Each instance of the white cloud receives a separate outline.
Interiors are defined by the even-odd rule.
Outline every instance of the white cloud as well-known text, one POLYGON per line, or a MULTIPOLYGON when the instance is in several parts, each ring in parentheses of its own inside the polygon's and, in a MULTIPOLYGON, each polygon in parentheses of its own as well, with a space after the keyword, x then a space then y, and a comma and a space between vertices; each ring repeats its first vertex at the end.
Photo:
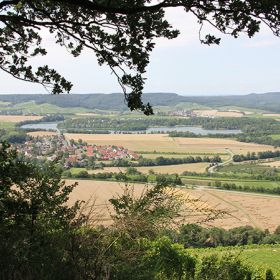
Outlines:
POLYGON ((181 8, 175 8, 166 10, 166 15, 167 19, 174 29, 178 29, 180 31, 180 35, 176 38, 172 40, 162 38, 156 39, 157 47, 160 48, 173 48, 180 47, 189 46, 199 41, 199 26, 196 21, 195 17, 186 12, 181 8))

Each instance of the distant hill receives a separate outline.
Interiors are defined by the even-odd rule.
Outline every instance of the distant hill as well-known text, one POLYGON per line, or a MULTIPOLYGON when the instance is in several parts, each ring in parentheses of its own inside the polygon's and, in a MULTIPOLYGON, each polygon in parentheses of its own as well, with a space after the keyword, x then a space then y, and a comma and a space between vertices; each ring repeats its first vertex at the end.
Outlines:
MULTIPOLYGON (((189 102, 211 107, 235 106, 265 110, 266 111, 280 113, 280 92, 270 92, 272 93, 242 95, 222 96, 183 96, 173 93, 150 93, 144 94, 143 98, 145 102, 149 102, 154 106, 174 106, 180 103, 189 102)), ((120 93, 114 93, 112 94, 68 94, 58 95, 36 94, 19 94, 15 95, 11 94, 0 95, 0 101, 16 104, 33 101, 39 104, 47 103, 59 106, 64 108, 81 107, 89 109, 112 110, 128 110, 125 104, 123 95, 120 93)))

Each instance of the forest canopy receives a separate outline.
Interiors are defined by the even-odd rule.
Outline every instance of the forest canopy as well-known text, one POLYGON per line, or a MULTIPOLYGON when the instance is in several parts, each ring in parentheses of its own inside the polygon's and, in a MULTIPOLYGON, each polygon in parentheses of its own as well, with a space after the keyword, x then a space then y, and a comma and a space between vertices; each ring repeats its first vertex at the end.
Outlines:
POLYGON ((217 1, 201 0, 163 0, 159 1, 143 0, 119 0, 115 1, 105 0, 83 0, 79 1, 69 0, 52 1, 2 0, 0 4, 0 68, 18 79, 41 84, 48 90, 54 94, 70 91, 73 84, 48 65, 44 65, 34 68, 30 62, 31 57, 47 55, 47 49, 42 46, 42 31, 46 30, 54 36, 57 44, 63 46, 74 56, 79 56, 84 49, 89 49, 95 54, 100 65, 107 64, 116 76, 123 91, 127 105, 132 110, 141 110, 147 115, 152 114, 152 106, 141 99, 145 81, 145 74, 151 52, 155 46, 155 39, 160 37, 169 39, 173 39, 179 35, 179 31, 173 28, 166 18, 165 13, 167 9, 180 7, 197 18, 200 27, 200 42, 207 45, 220 44, 220 39, 212 34, 202 35, 204 24, 210 24, 223 34, 228 34, 236 38, 243 32, 252 38, 260 29, 261 22, 269 27, 275 35, 279 37, 280 4, 278 0, 245 1, 235 0, 217 1))

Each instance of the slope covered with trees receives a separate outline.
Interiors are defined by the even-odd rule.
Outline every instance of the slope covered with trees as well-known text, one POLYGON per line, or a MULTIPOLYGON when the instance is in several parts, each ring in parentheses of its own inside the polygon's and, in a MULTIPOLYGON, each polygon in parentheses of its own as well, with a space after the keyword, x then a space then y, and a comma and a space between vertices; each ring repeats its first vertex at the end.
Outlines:
POLYGON ((12 0, 0 2, 0 58, 0 69, 21 80, 41 84, 52 93, 57 94, 70 91, 73 85, 49 65, 41 65, 35 68, 30 61, 34 57, 46 55, 48 50, 42 45, 42 33, 38 30, 45 29, 54 35, 55 43, 66 48, 74 57, 78 56, 86 49, 92 51, 100 65, 107 65, 116 77, 122 89, 126 103, 130 110, 142 110, 146 115, 153 114, 151 103, 143 101, 142 96, 145 83, 145 74, 150 61, 150 55, 156 44, 156 38, 174 39, 181 33, 171 25, 166 16, 166 10, 180 7, 188 14, 193 14, 200 26, 199 38, 202 43, 207 45, 220 44, 221 38, 214 34, 204 34, 204 25, 210 24, 221 33, 237 37, 243 32, 251 38, 259 31, 262 23, 269 27, 275 36, 279 36, 280 32, 279 20, 280 16, 280 5, 278 0, 265 1, 237 0, 216 1, 162 0, 154 3, 148 0, 129 1, 125 0, 111 1, 96 1, 92 0, 72 1, 61 0, 57 1, 40 1, 12 0))
MULTIPOLYGON (((194 103, 211 107, 236 106, 240 107, 258 109, 271 112, 280 112, 280 93, 274 92, 276 93, 252 94, 237 96, 184 96, 173 93, 151 93, 143 94, 143 98, 144 102, 148 102, 153 106, 175 106, 181 103, 187 102, 188 103, 194 103)), ((42 94, 31 95, 25 94, 16 95, 0 94, 0 101, 16 104, 33 101, 37 104, 49 103, 63 108, 80 107, 90 109, 110 110, 123 111, 127 110, 127 106, 123 103, 123 95, 119 93, 107 94, 96 93, 94 94, 84 94, 54 95, 42 94)))

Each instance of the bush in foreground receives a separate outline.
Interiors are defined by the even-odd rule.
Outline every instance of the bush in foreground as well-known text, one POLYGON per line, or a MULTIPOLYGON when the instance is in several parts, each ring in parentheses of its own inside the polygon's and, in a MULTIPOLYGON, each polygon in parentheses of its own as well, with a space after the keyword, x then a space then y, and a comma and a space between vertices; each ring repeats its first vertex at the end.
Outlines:
POLYGON ((16 151, 12 150, 7 144, 3 143, 0 148, 0 279, 22 279, 26 280, 37 279, 47 280, 52 279, 71 279, 75 280, 90 279, 137 279, 141 280, 148 279, 191 279, 195 280, 216 279, 242 280, 265 279, 273 279, 272 273, 268 271, 265 276, 261 276, 257 271, 243 264, 234 255, 223 258, 212 256, 206 257, 201 259, 187 252, 182 245, 177 244, 161 234, 162 230, 171 227, 175 218, 178 219, 184 201, 172 190, 161 184, 154 187, 147 187, 140 196, 135 197, 131 188, 126 188, 123 194, 110 200, 114 210, 112 214, 113 225, 106 227, 98 226, 93 223, 96 217, 94 205, 77 202, 72 206, 67 206, 69 196, 75 185, 66 185, 61 179, 60 171, 53 165, 36 166, 19 160, 16 151))

